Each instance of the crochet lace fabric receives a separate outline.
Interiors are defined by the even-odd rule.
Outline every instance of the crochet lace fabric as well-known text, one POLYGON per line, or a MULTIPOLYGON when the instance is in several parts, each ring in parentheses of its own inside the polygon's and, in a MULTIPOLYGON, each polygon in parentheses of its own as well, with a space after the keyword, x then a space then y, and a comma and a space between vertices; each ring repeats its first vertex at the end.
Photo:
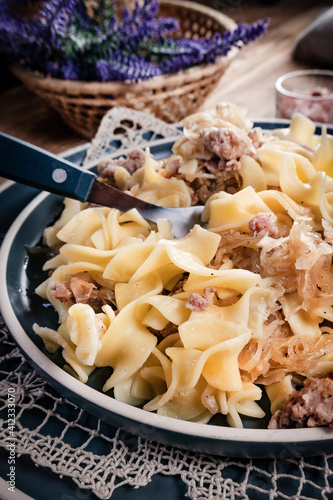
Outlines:
MULTIPOLYGON (((70 477, 78 487, 94 493, 99 499, 109 499, 117 488, 125 485, 135 488, 144 488, 155 475, 176 476, 186 485, 186 496, 194 500, 204 499, 259 500, 284 499, 304 500, 313 499, 331 499, 333 492, 333 455, 300 459, 288 458, 276 460, 242 459, 223 458, 174 448, 132 435, 90 415, 59 395, 32 369, 12 340, 6 326, 0 316, 0 446, 8 450, 11 426, 9 409, 10 395, 15 395, 15 448, 17 459, 21 455, 28 455, 35 464, 48 468, 61 477, 70 477)), ((113 111, 113 116, 105 118, 87 156, 87 162, 91 163, 106 153, 114 151, 114 142, 121 148, 142 146, 152 140, 178 136, 179 132, 176 128, 140 113, 131 111, 129 117, 123 110, 113 111), (123 129, 119 135, 120 124, 123 129)))
POLYGON ((311 499, 331 499, 333 491, 333 455, 303 459, 261 460, 222 458, 173 448, 134 436, 118 429, 88 414, 57 393, 33 371, 11 339, 1 317, 0 327, 0 446, 5 448, 8 443, 8 393, 15 393, 16 419, 16 452, 18 456, 26 454, 38 465, 49 468, 58 475, 70 477, 80 488, 92 491, 98 498, 109 499, 118 487, 125 485, 137 488, 146 486, 155 474, 179 476, 187 488, 187 496, 193 500, 206 499, 256 499, 260 500, 283 499, 306 500, 311 499))

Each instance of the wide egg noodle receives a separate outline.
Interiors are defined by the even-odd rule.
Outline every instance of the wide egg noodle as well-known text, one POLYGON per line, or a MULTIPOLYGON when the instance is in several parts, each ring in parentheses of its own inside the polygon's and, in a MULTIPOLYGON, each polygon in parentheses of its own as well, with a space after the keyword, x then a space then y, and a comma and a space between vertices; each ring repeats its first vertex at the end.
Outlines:
POLYGON ((101 347, 101 337, 104 332, 104 328, 101 327, 96 320, 97 316, 89 305, 77 303, 71 306, 68 312, 67 325, 71 341, 76 345, 75 353, 78 360, 85 365, 92 366, 95 364, 96 356, 101 347))
POLYGON ((198 265, 204 273, 205 267, 213 257, 220 241, 220 237, 205 230, 199 226, 195 226, 191 232, 183 238, 178 240, 160 240, 155 246, 152 252, 141 266, 136 271, 131 277, 129 281, 134 282, 139 280, 146 275, 150 273, 153 269, 157 271, 163 279, 164 284, 171 279, 173 275, 177 275, 181 269, 188 271, 198 265))
POLYGON ((273 134, 281 139, 286 140, 292 143, 300 145, 305 145, 309 147, 314 148, 318 145, 319 141, 319 137, 315 135, 316 126, 314 122, 302 114, 297 112, 295 112, 292 117, 289 127, 276 130, 273 131, 273 134))
POLYGON ((240 159, 240 166, 239 173, 241 177, 242 183, 241 188, 244 189, 250 185, 257 193, 266 189, 267 189, 267 180, 265 174, 261 165, 253 158, 247 155, 242 155, 240 159))
POLYGON ((277 410, 281 408, 284 401, 287 397, 289 395, 294 391, 294 387, 292 383, 292 375, 286 375, 281 381, 271 384, 266 388, 266 392, 268 396, 271 403, 271 413, 274 414, 277 410))
POLYGON ((191 195, 192 191, 187 186, 184 181, 173 179, 160 179, 154 184, 143 185, 138 194, 138 198, 150 203, 166 207, 187 207, 191 206, 191 195))
POLYGON ((204 217, 208 217, 208 221, 207 228, 211 231, 218 232, 230 229, 235 228, 249 232, 248 225, 249 222, 253 216, 260 212, 271 212, 267 206, 260 198, 251 186, 249 186, 233 195, 222 192, 213 196, 208 205, 209 215, 204 214, 204 217))
MULTIPOLYGON (((103 278, 117 282, 125 282, 130 280, 135 273, 147 260, 156 246, 156 242, 146 241, 124 247, 123 247, 113 254, 113 258, 109 259, 103 272, 103 278)), ((151 267, 150 270, 154 268, 151 267)))
MULTIPOLYGON (((129 377, 139 369, 148 358, 152 350, 157 343, 157 339, 147 328, 142 325, 142 320, 148 310, 146 306, 140 308, 140 302, 144 297, 140 295, 139 298, 135 298, 121 309, 103 336, 101 343, 101 347, 96 357, 95 366, 111 366, 114 370, 112 375, 105 383, 103 390, 107 391, 117 383, 129 377)), ((161 292, 162 286, 158 276, 155 274, 145 279, 150 280, 145 296, 154 295, 161 292)))
MULTIPOLYGON (((245 291, 244 295, 233 304, 222 307, 218 307, 213 305, 209 307, 205 314, 207 321, 214 320, 219 321, 223 321, 249 329, 253 339, 259 339, 264 336, 263 326, 268 316, 276 311, 278 307, 275 302, 280 298, 280 294, 276 290, 267 288, 267 289, 255 286, 245 291)), ((201 321, 201 313, 194 311, 191 316, 192 321, 194 320, 201 321)))
POLYGON ((333 177, 333 137, 327 133, 327 129, 324 125, 322 128, 321 140, 314 153, 312 162, 314 167, 317 171, 325 172, 328 176, 333 177))
MULTIPOLYGON (((120 243, 125 239, 137 238, 142 239, 148 236, 150 232, 151 225, 140 216, 136 210, 130 210, 125 214, 121 215, 119 211, 112 208, 107 215, 106 220, 106 225, 105 230, 106 234, 105 238, 109 243, 105 250, 117 248, 120 243)), ((96 248, 100 248, 97 245, 96 248)))
POLYGON ((201 400, 201 396, 206 384, 205 378, 200 378, 196 386, 188 391, 179 393, 157 410, 157 414, 174 418, 178 418, 192 422, 203 423, 207 423, 212 417, 211 413, 206 409, 201 400))
POLYGON ((64 359, 72 369, 82 383, 86 383, 90 374, 95 370, 95 366, 90 366, 80 362, 75 353, 75 345, 70 341, 68 333, 66 330, 66 326, 61 325, 57 331, 46 327, 41 327, 34 323, 33 329, 37 335, 38 335, 43 339, 45 346, 49 352, 53 353, 57 350, 59 346, 62 348, 62 355, 64 359))
MULTIPOLYGON (((235 392, 226 392, 224 396, 226 400, 225 404, 227 408, 225 411, 229 425, 233 427, 242 427, 242 422, 239 414, 259 419, 264 417, 265 413, 262 409, 256 402, 260 400, 262 395, 261 389, 253 383, 242 383, 242 388, 235 392)), ((222 391, 220 391, 220 398, 222 395, 222 391)))
POLYGON ((218 269, 218 270, 207 268, 203 268, 198 265, 194 269, 198 272, 192 272, 184 285, 184 291, 188 296, 192 293, 198 290, 202 290, 208 287, 212 287, 216 288, 218 294, 223 292, 223 290, 231 290, 243 294, 245 293, 247 289, 263 282, 259 275, 249 271, 241 269, 218 269))
POLYGON ((302 308, 302 299, 297 292, 293 292, 285 295, 286 296, 280 298, 280 300, 285 317, 289 324, 294 334, 300 337, 309 337, 318 338, 321 334, 320 326, 318 325, 325 319, 320 314, 320 309, 317 315, 314 315, 313 311, 308 311, 302 308))
POLYGON ((67 224, 57 233, 57 237, 63 242, 67 243, 86 244, 86 241, 89 245, 89 240, 91 240, 91 236, 98 230, 102 229, 104 215, 109 212, 109 209, 105 207, 100 207, 98 208, 88 208, 80 212, 67 222, 67 224))
POLYGON ((73 199, 65 198, 64 201, 64 209, 63 209, 59 219, 57 220, 55 224, 45 229, 43 237, 45 246, 46 245, 49 247, 53 247, 60 243, 60 241, 57 235, 60 229, 62 229, 75 215, 79 213, 85 208, 89 205, 73 199))
POLYGON ((67 282, 67 274, 63 270, 65 266, 61 266, 53 272, 51 276, 43 283, 36 288, 36 293, 44 299, 49 301, 52 305, 56 311, 59 317, 59 323, 63 323, 66 319, 68 315, 70 304, 61 301, 53 296, 51 292, 52 288, 59 283, 67 282))
MULTIPOLYGON (((203 325, 201 320, 190 320, 179 327, 180 337, 184 345, 184 349, 198 349, 203 351, 198 361, 198 366, 195 371, 197 376, 200 368, 204 377, 210 385, 221 390, 239 390, 242 384, 238 364, 238 357, 239 353, 251 337, 251 332, 243 327, 234 324, 230 322, 212 319, 206 320, 203 325)), ((172 348, 169 348, 168 355, 172 358, 172 348)))
POLYGON ((145 299, 145 303, 151 305, 152 307, 143 319, 143 324, 150 327, 161 330, 165 327, 167 323, 171 322, 176 325, 179 325, 183 323, 188 319, 190 312, 185 306, 184 300, 179 300, 178 298, 161 295, 156 295, 145 299))
POLYGON ((319 200, 322 178, 326 175, 322 172, 317 172, 307 160, 296 155, 285 154, 280 167, 280 185, 283 192, 289 196, 295 201, 303 204, 311 209, 316 218, 320 220, 322 216, 320 209, 320 204, 319 200))

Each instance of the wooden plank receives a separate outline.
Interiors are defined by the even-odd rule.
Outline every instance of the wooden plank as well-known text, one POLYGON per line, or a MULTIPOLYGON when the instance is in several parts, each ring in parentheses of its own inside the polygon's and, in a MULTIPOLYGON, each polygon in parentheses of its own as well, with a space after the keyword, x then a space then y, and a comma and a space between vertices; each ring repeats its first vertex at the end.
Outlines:
POLYGON ((233 15, 237 22, 251 22, 267 16, 271 19, 268 31, 263 38, 242 49, 240 53, 222 78, 218 86, 205 102, 204 109, 208 109, 220 101, 230 101, 247 110, 248 115, 255 118, 273 118, 275 114, 275 83, 278 77, 287 72, 309 67, 292 60, 292 48, 297 37, 303 30, 316 16, 322 9, 324 5, 320 2, 315 4, 310 1, 292 3, 282 2, 285 8, 281 8, 281 2, 277 2, 272 8, 245 7, 233 15))

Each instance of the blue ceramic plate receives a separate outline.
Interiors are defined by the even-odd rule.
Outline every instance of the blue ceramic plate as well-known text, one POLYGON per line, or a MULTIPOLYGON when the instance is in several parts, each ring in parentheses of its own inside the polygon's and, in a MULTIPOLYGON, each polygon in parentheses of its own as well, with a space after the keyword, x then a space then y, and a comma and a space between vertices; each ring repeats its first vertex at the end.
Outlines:
MULTIPOLYGON (((42 300, 34 294, 35 287, 45 278, 41 269, 43 255, 38 253, 28 257, 28 248, 37 246, 40 241, 44 230, 59 214, 62 208, 62 199, 58 196, 42 193, 35 197, 37 191, 10 182, 2 190, 6 189, 6 196, 0 194, 0 205, 1 213, 8 213, 9 198, 14 205, 11 209, 15 215, 19 214, 7 233, 2 246, 0 257, 0 270, 1 310, 6 323, 19 347, 33 366, 59 393, 87 411, 115 426, 137 435, 174 446, 217 455, 254 458, 261 457, 309 456, 331 452, 333 441, 333 431, 325 428, 281 430, 266 430, 267 418, 260 420, 244 419, 244 429, 234 429, 226 426, 222 416, 207 425, 181 421, 158 415, 124 404, 101 392, 104 381, 110 374, 109 369, 99 369, 93 373, 87 384, 83 384, 62 369, 63 361, 61 354, 49 356, 42 341, 32 330, 32 325, 35 321, 44 326, 57 327, 57 316, 51 307, 46 307, 42 300), (19 213, 30 199, 33 200, 19 213)), ((173 142, 163 140, 150 145, 152 154, 157 158, 169 155, 173 142)), ((255 124, 267 129, 285 125, 285 122, 270 121, 255 124)), ((2 219, 0 231, 3 235, 8 229, 6 221, 2 219)), ((262 405, 266 407, 267 401, 263 400, 262 405)))

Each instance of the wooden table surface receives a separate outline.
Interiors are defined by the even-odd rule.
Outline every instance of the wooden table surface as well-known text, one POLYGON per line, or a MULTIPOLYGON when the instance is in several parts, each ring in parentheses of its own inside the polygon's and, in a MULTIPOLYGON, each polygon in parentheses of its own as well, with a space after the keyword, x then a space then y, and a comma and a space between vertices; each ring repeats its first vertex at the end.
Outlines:
MULTIPOLYGON (((292 59, 292 47, 297 36, 315 17, 323 9, 331 6, 331 1, 295 0, 262 1, 242 0, 215 0, 210 4, 221 7, 223 12, 234 18, 236 22, 252 22, 266 17, 270 17, 270 26, 265 36, 242 49, 205 103, 204 108, 211 108, 218 101, 229 101, 247 109, 248 116, 252 118, 273 118, 275 114, 275 101, 274 83, 279 76, 290 71, 313 66, 300 64, 292 59)), ((0 130, 44 148, 54 153, 60 153, 67 149, 87 142, 85 138, 81 137, 67 126, 58 115, 39 98, 25 89, 22 85, 16 85, 0 93, 0 130)))

